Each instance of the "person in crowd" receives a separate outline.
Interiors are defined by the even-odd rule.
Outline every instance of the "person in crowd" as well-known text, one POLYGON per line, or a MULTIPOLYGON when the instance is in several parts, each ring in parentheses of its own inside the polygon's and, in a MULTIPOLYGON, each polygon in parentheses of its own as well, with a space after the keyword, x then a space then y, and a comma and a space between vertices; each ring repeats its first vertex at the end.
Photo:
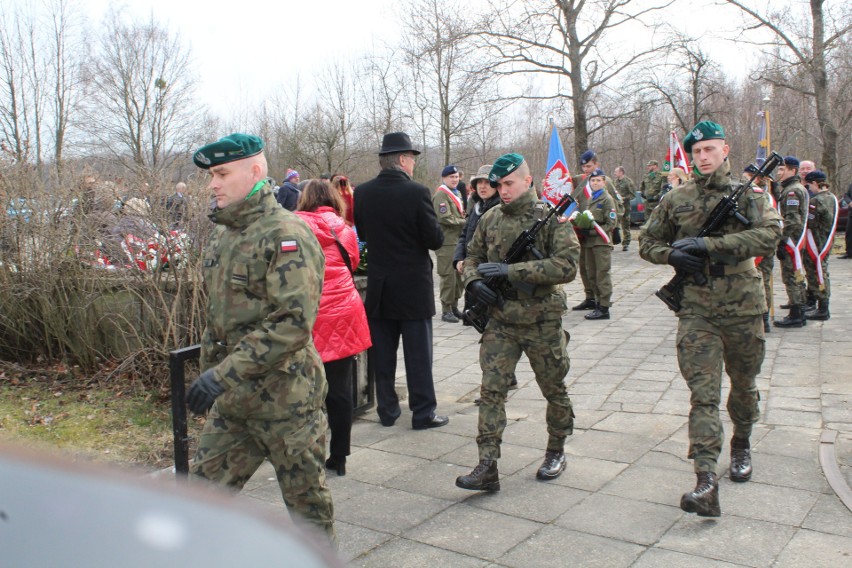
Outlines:
POLYGON ((631 231, 631 203, 636 195, 636 188, 632 179, 626 176, 625 169, 621 166, 617 166, 614 171, 616 189, 621 199, 623 206, 623 212, 620 218, 620 226, 622 234, 622 250, 627 252, 632 238, 631 231))
POLYGON ((814 162, 810 160, 801 160, 799 165, 799 169, 798 174, 800 178, 803 182, 808 174, 816 170, 816 166, 814 162))
POLYGON ((828 257, 834 241, 839 208, 837 199, 830 191, 830 185, 824 172, 820 170, 812 170, 804 179, 809 195, 809 210, 807 224, 806 252, 803 261, 807 277, 808 292, 817 299, 817 306, 804 312, 804 317, 809 320, 826 321, 830 318, 829 306, 830 294, 830 281, 828 267, 828 257))
MULTIPOLYGON (((576 175, 571 178, 574 189, 573 195, 577 203, 577 210, 581 211, 587 208, 586 203, 592 194, 589 178, 591 173, 601 168, 599 158, 593 150, 587 150, 579 158, 582 174, 576 175)), ((585 296, 584 301, 571 308, 575 311, 593 310, 597 308, 594 289, 592 285, 592 279, 588 272, 582 253, 580 257, 579 270, 585 296)), ((614 183, 609 178, 605 177, 605 188, 615 204, 617 215, 621 215, 623 211, 623 206, 619 195, 614 183)))
POLYGON ((320 301, 325 258, 317 239, 303 220, 284 211, 277 203, 267 180, 268 167, 260 137, 236 132, 198 149, 193 156, 194 164, 210 173, 208 188, 216 201, 210 215, 214 227, 203 254, 202 272, 208 295, 205 326, 201 340, 200 374, 186 393, 189 409, 198 416, 208 412, 190 471, 192 475, 239 491, 267 458, 272 463, 287 509, 325 531, 332 543, 336 543, 332 495, 326 485, 324 464, 327 418, 323 408, 327 387, 321 360, 311 337, 320 301))
POLYGON ((695 489, 682 495, 680 506, 684 511, 706 517, 721 516, 717 466, 723 443, 723 429, 719 414, 723 363, 731 383, 727 409, 733 425, 729 479, 736 482, 748 481, 752 474, 750 439, 753 426, 759 419, 759 395, 755 382, 764 358, 765 342, 761 318, 766 306, 763 288, 755 264, 755 257, 772 254, 781 236, 781 219, 761 190, 747 189, 739 199, 739 211, 750 223, 727 221, 719 232, 703 237, 695 237, 720 199, 730 194, 733 183, 723 126, 711 121, 701 121, 684 137, 684 150, 690 154, 697 172, 695 177, 662 200, 643 226, 639 238, 641 258, 655 264, 668 264, 685 274, 703 273, 705 281, 690 277, 685 279, 681 294, 676 346, 679 367, 690 391, 689 436, 688 458, 692 459, 697 481, 695 489))
POLYGON ((805 278, 802 257, 807 234, 808 194, 798 174, 799 160, 793 156, 786 156, 777 171, 779 181, 776 198, 783 221, 783 237, 776 254, 780 261, 782 278, 788 297, 788 303, 780 307, 791 311, 781 320, 775 320, 774 325, 781 328, 802 327, 806 325, 804 313, 807 302, 805 278))
MULTIPOLYGON (((846 259, 852 259, 852 214, 847 214, 845 232, 845 252, 837 258, 846 259)), ((852 183, 850 183, 842 197, 841 202, 841 206, 845 208, 852 208, 852 183)))
POLYGON ((377 410, 381 425, 392 427, 401 414, 399 400, 394 385, 396 374, 397 351, 401 335, 413 428, 418 430, 443 426, 449 422, 449 418, 435 414, 437 405, 432 372, 432 318, 435 314, 435 307, 430 250, 439 250, 443 242, 443 234, 432 206, 430 189, 411 180, 419 151, 413 148, 410 138, 404 131, 385 134, 379 154, 381 171, 377 177, 359 186, 354 195, 355 222, 359 238, 366 242, 370 255, 366 299, 366 308, 373 346, 371 356, 375 375, 377 410))
MULTIPOLYGON (((771 333, 770 316, 770 311, 773 294, 773 280, 772 275, 774 267, 774 255, 767 255, 762 257, 758 257, 757 267, 763 281, 764 291, 767 302, 765 310, 763 314, 763 325, 765 333, 771 333)), ((755 177, 753 183, 754 191, 759 193, 762 192, 768 201, 773 209, 777 210, 777 203, 773 195, 770 184, 774 181, 771 174, 764 176, 759 176, 755 177)), ((750 164, 744 169, 743 183, 747 183, 759 170, 756 166, 750 164)))
POLYGON ((453 257, 458 240, 465 222, 464 206, 458 186, 460 179, 459 169, 454 165, 448 165, 442 171, 442 185, 437 188, 433 194, 432 199, 433 207, 444 236, 443 246, 436 252, 437 266, 437 272, 440 278, 440 300, 442 307, 442 321, 450 323, 458 323, 462 315, 457 305, 462 293, 462 287, 461 278, 453 263, 453 257))
POLYGON ((286 173, 285 178, 278 190, 276 197, 279 204, 285 209, 289 211, 295 211, 300 194, 300 189, 298 184, 300 183, 300 176, 299 172, 293 169, 288 169, 286 173))
POLYGON ((320 244, 326 260, 319 310, 313 330, 314 343, 322 359, 328 386, 328 393, 325 400, 330 430, 330 455, 325 464, 328 469, 335 470, 338 475, 345 475, 346 458, 350 453, 350 443, 353 414, 353 376, 355 356, 371 346, 369 328, 363 304, 354 284, 353 272, 360 259, 357 237, 354 231, 344 220, 345 204, 339 190, 320 180, 311 180, 302 191, 296 212, 310 227, 320 244))
POLYGON ((346 222, 350 227, 354 227, 354 190, 348 178, 341 174, 336 174, 332 176, 331 185, 340 194, 345 206, 345 214, 343 215, 346 222))
POLYGON ((169 216, 172 227, 179 226, 187 214, 187 204, 185 194, 187 187, 184 182, 178 182, 175 186, 173 193, 166 198, 165 203, 165 210, 169 216))
POLYGON ((565 296, 560 287, 576 277, 579 246, 570 224, 555 218, 540 230, 536 244, 542 258, 530 253, 521 261, 510 265, 502 262, 516 237, 545 215, 549 206, 538 199, 531 187, 532 175, 522 155, 511 153, 502 156, 493 164, 488 181, 496 188, 502 203, 482 217, 470 243, 464 265, 464 281, 474 299, 490 306, 490 318, 483 334, 480 347, 480 365, 483 373, 477 439, 479 463, 471 472, 456 479, 456 486, 464 489, 496 491, 500 489, 497 461, 500 457, 503 432, 506 425, 505 402, 511 379, 521 354, 526 354, 538 385, 547 402, 546 419, 548 436, 544 460, 536 474, 539 480, 551 480, 560 476, 566 465, 564 450, 566 437, 572 434, 574 414, 565 381, 570 365, 567 349, 568 335, 562 328, 562 316, 566 309, 565 296), (506 280, 501 300, 485 280, 506 280), (512 285, 521 282, 533 285, 532 290, 512 285))
POLYGON ((585 319, 592 320, 610 319, 609 310, 611 306, 612 288, 611 276, 612 232, 619 222, 616 206, 605 187, 606 176, 603 170, 597 169, 589 174, 588 181, 592 192, 590 197, 584 200, 584 210, 572 218, 581 246, 580 264, 585 267, 595 304, 594 311, 585 315, 585 319))
POLYGON ((646 220, 650 217, 660 200, 662 193, 662 188, 667 179, 659 172, 659 164, 657 160, 649 160, 647 163, 647 173, 640 185, 640 193, 644 199, 646 220))

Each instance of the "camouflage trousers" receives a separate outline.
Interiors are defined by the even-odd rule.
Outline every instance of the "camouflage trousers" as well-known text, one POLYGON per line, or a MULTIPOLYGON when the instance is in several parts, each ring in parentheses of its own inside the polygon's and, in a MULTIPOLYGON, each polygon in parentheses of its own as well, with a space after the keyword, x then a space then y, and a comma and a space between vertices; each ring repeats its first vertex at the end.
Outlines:
POLYGON ((802 305, 806 303, 806 286, 805 281, 802 275, 794 270, 793 259, 789 255, 785 253, 780 261, 782 280, 787 292, 789 303, 798 305, 802 305))
POLYGON ((773 289, 773 284, 772 275, 774 267, 774 256, 767 256, 762 258, 761 262, 757 266, 759 272, 763 281, 766 303, 765 312, 770 312, 772 307, 773 289))
POLYGON ((510 382, 522 353, 526 354, 535 375, 536 382, 547 402, 546 418, 548 437, 547 450, 563 450, 566 436, 573 434, 574 413, 564 380, 571 365, 567 351, 568 340, 559 319, 525 325, 503 324, 492 317, 482 337, 480 348, 480 364, 483 372, 477 441, 480 459, 498 459, 506 422, 505 404, 510 382))
POLYGON ((463 288, 461 276, 454 266, 452 261, 455 249, 455 241, 452 247, 443 247, 437 251, 436 255, 437 263, 437 271, 440 278, 440 299, 443 312, 450 311, 453 307, 457 307, 458 301, 462 296, 463 288))
POLYGON ((627 247, 631 241, 631 207, 629 201, 625 203, 625 212, 620 218, 620 224, 622 236, 622 246, 627 247))
POLYGON ((690 390, 689 438, 690 442, 688 458, 693 459, 695 472, 706 471, 715 472, 723 441, 723 429, 719 414, 723 365, 730 379, 731 387, 727 402, 727 410, 734 426, 734 437, 746 438, 751 435, 752 427, 759 419, 759 395, 754 379, 760 371, 765 352, 765 344, 762 317, 756 315, 707 319, 699 316, 684 316, 679 319, 677 335, 677 353, 680 370, 690 390))
POLYGON ((190 469, 190 473, 214 483, 240 491, 267 457, 273 465, 284 502, 289 510, 326 533, 332 544, 336 545, 332 496, 326 484, 324 465, 327 422, 324 412, 318 411, 310 422, 316 422, 316 428, 307 428, 313 434, 306 440, 294 440, 291 420, 256 420, 220 415, 216 402, 210 412, 199 440, 198 449, 190 469))
POLYGON ((581 262, 585 267, 590 287, 592 291, 592 298, 602 306, 611 307, 612 286, 611 275, 611 267, 612 247, 608 245, 600 245, 598 246, 583 246, 581 249, 581 262))
POLYGON ((821 287, 818 280, 815 262, 811 259, 810 255, 805 254, 803 262, 807 278, 807 286, 806 295, 824 302, 830 298, 830 281, 828 269, 828 256, 824 259, 820 261, 823 274, 823 286, 821 287))

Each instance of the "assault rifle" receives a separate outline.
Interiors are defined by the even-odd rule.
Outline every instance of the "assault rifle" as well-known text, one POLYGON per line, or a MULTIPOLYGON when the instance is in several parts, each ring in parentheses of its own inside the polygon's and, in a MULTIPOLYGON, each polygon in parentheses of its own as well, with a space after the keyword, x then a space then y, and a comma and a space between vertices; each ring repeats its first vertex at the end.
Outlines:
MULTIPOLYGON (((738 210, 738 202, 747 189, 751 187, 755 178, 769 175, 784 160, 778 153, 772 152, 769 158, 760 166, 746 183, 738 186, 730 195, 722 197, 710 214, 696 237, 704 237, 720 229, 726 220, 731 216, 747 227, 751 225, 751 221, 742 215, 738 210)), ((681 309, 680 300, 683 286, 687 277, 692 276, 693 280, 697 285, 702 286, 706 284, 706 277, 701 271, 690 274, 680 270, 676 270, 675 276, 654 294, 660 299, 673 311, 677 312, 681 309)))
MULTIPOLYGON (((521 261, 527 253, 532 254, 536 259, 540 260, 544 258, 543 254, 534 246, 538 234, 541 230, 550 220, 555 215, 561 216, 575 200, 568 194, 564 194, 555 207, 551 208, 543 218, 536 221, 529 229, 525 229, 514 241, 505 257, 501 262, 505 264, 511 264, 521 261)), ((486 314, 489 306, 481 301, 476 301, 470 308, 465 310, 463 314, 463 319, 476 329, 479 333, 483 333, 487 322, 486 314)), ((484 281, 487 286, 498 293, 498 297, 503 296, 499 293, 509 284, 504 278, 490 277, 484 281)), ((513 282, 511 285, 530 294, 534 291, 535 285, 522 282, 513 282)))

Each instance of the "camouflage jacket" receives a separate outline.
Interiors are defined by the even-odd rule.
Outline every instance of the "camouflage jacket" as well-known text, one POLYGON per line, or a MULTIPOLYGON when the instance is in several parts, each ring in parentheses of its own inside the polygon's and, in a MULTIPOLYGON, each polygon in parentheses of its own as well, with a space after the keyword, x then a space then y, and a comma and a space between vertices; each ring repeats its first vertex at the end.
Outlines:
POLYGON ((644 199, 651 202, 656 202, 660 200, 662 192, 662 188, 666 181, 666 179, 658 170, 647 173, 640 185, 640 192, 644 199))
MULTIPOLYGON (((703 317, 759 315, 765 311, 764 287, 754 264, 754 257, 773 255, 781 234, 780 215, 773 209, 765 193, 760 188, 752 188, 744 192, 738 203, 740 213, 752 222, 748 227, 729 217, 720 231, 704 238, 709 257, 705 262, 706 285, 700 286, 691 278, 687 278, 683 287, 682 308, 676 315, 698 315, 703 317)), ((672 250, 671 243, 683 238, 697 235, 707 218, 722 196, 729 194, 733 184, 727 159, 713 174, 692 180, 670 192, 654 211, 639 234, 640 254, 643 259, 656 264, 666 264, 672 250)))
POLYGON ((812 234, 817 250, 822 251, 829 240, 833 239, 836 227, 838 211, 839 209, 836 197, 828 190, 824 190, 810 196, 807 226, 808 231, 812 234))
POLYGON ((584 232, 581 242, 582 249, 594 246, 613 246, 611 241, 613 230, 618 224, 618 217, 615 205, 611 196, 605 190, 596 195, 593 193, 592 197, 585 202, 585 208, 592 212, 596 224, 607 234, 608 240, 599 234, 595 228, 585 230, 577 229, 584 232))
POLYGON ((635 185, 631 178, 625 176, 620 179, 615 179, 615 186, 626 208, 629 207, 630 202, 636 197, 636 190, 635 185))
POLYGON ((446 191, 453 191, 442 185, 433 192, 432 201, 437 219, 444 235, 443 247, 449 247, 454 251, 457 242, 465 222, 464 206, 460 196, 458 201, 463 204, 461 211, 455 201, 448 195, 446 191))
MULTIPOLYGON (((579 255, 579 246, 571 224, 563 218, 552 218, 540 232, 536 241, 536 247, 544 257, 540 261, 528 253, 524 260, 509 266, 508 282, 523 282, 536 285, 531 294, 510 285, 504 293, 503 307, 492 306, 491 315, 500 322, 514 324, 530 324, 543 321, 560 319, 566 307, 565 293, 559 285, 572 281, 576 275, 579 255)), ((480 278, 475 268, 482 262, 499 262, 503 260, 517 237, 546 214, 548 205, 538 200, 534 191, 528 191, 508 204, 502 204, 487 211, 482 217, 468 246, 468 254, 464 262, 463 278, 465 286, 480 278)))
POLYGON ((291 408, 294 412, 308 402, 311 407, 321 408, 326 387, 322 363, 313 343, 312 332, 320 301, 325 259, 317 239, 304 221, 278 204, 268 186, 249 198, 223 209, 215 208, 209 217, 216 225, 204 252, 203 273, 208 292, 207 323, 202 337, 201 354, 201 369, 214 368, 214 377, 228 389, 220 398, 224 404, 265 388, 263 403, 291 408))
POLYGON ((806 227, 809 197, 807 192, 798 176, 794 176, 783 181, 778 185, 776 198, 779 211, 783 219, 783 238, 790 238, 795 244, 801 239, 806 227))

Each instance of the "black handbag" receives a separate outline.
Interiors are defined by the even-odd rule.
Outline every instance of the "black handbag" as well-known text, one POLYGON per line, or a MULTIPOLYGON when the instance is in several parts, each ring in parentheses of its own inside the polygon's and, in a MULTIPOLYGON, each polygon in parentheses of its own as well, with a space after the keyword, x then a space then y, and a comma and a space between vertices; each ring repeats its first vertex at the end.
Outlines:
POLYGON ((612 238, 612 240, 613 244, 617 245, 621 243, 622 241, 621 232, 620 227, 615 227, 613 231, 612 238))

